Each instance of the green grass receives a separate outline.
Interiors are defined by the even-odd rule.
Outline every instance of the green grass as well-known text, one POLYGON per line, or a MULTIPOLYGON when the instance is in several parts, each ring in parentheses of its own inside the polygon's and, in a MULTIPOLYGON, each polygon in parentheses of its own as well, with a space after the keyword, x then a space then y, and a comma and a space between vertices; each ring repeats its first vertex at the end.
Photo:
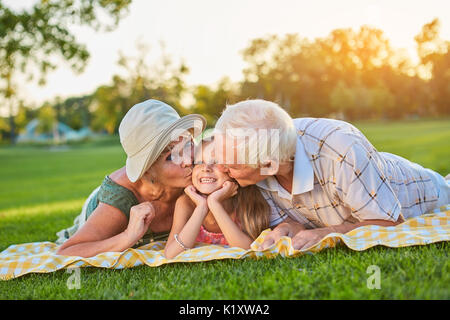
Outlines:
MULTIPOLYGON (((450 245, 446 242, 429 245, 394 249, 382 247, 377 247, 361 252, 353 251, 343 246, 296 258, 282 258, 255 260, 229 260, 184 264, 172 264, 154 268, 144 266, 122 270, 87 268, 81 269, 81 289, 69 290, 66 283, 71 275, 64 270, 48 274, 32 274, 8 281, 0 281, 0 299, 450 299, 450 266, 448 257, 450 245), (381 271, 381 290, 369 290, 366 285, 369 275, 366 271, 369 265, 378 265, 381 271)), ((124 164, 125 156, 119 145, 89 143, 82 146, 75 146, 57 151, 28 147, 4 148, 0 150, 0 251, 12 244, 40 241, 54 241, 56 232, 70 225, 80 210, 85 198, 102 181, 104 176, 124 164)), ((395 153, 444 174, 450 173, 450 120, 435 121, 416 121, 396 123, 355 123, 372 142, 378 150, 395 153)))

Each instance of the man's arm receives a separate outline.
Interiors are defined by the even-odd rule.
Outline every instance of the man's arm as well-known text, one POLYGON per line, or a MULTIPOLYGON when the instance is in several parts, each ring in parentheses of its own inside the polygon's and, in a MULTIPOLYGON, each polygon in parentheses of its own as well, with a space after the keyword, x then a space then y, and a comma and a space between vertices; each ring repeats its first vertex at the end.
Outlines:
POLYGON ((289 217, 279 224, 265 237, 264 242, 260 246, 261 249, 265 249, 269 247, 278 241, 281 237, 285 236, 292 237, 301 231, 306 230, 305 226, 289 217))
POLYGON ((347 223, 321 228, 311 229, 307 229, 302 225, 289 218, 290 220, 282 223, 275 228, 266 238, 264 242, 261 244, 260 249, 264 250, 266 249, 275 243, 283 236, 287 236, 292 237, 292 243, 294 248, 298 250, 310 247, 318 242, 330 233, 340 233, 344 234, 359 227, 369 225, 377 225, 386 227, 390 226, 394 226, 403 222, 404 220, 401 214, 396 222, 384 220, 368 220, 355 223, 347 223))
POLYGON ((368 220, 355 223, 346 223, 327 227, 308 230, 301 230, 293 237, 292 242, 293 247, 298 250, 303 249, 309 248, 317 243, 326 236, 331 233, 340 233, 344 234, 352 230, 362 226, 371 225, 377 225, 385 227, 394 226, 400 223, 404 222, 401 214, 396 222, 384 220, 368 220))

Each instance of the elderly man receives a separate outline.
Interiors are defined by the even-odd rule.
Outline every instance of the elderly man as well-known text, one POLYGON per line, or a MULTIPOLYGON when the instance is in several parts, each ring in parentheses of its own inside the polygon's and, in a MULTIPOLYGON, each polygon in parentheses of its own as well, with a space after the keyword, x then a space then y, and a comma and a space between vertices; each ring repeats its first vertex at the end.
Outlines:
POLYGON ((360 226, 369 225, 393 226, 409 218, 421 215, 435 208, 450 203, 450 186, 440 174, 395 155, 377 151, 362 133, 351 124, 339 120, 307 118, 292 119, 287 112, 275 103, 263 100, 248 100, 227 107, 217 122, 215 129, 216 153, 221 170, 225 171, 238 182, 241 187, 256 184, 272 208, 272 217, 277 216, 277 221, 272 221, 271 225, 277 225, 266 238, 261 249, 267 248, 283 236, 291 237, 295 249, 309 248, 331 232, 345 233, 360 226))

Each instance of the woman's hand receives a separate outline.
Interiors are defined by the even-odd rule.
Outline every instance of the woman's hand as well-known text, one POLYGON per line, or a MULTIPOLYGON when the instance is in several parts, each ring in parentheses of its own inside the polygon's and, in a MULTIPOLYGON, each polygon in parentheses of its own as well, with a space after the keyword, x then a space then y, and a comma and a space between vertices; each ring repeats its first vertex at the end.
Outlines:
POLYGON ((185 192, 197 207, 199 207, 205 209, 207 208, 207 198, 204 196, 198 193, 196 188, 192 185, 190 185, 184 189, 185 192))
POLYGON ((124 232, 129 240, 132 246, 133 245, 142 238, 147 231, 152 221, 155 216, 155 210, 153 206, 150 202, 144 202, 130 208, 130 219, 127 228, 124 232))
POLYGON ((223 187, 219 189, 212 193, 208 196, 208 204, 211 203, 220 203, 225 200, 230 198, 237 194, 238 186, 237 184, 231 181, 227 181, 221 186, 223 187))

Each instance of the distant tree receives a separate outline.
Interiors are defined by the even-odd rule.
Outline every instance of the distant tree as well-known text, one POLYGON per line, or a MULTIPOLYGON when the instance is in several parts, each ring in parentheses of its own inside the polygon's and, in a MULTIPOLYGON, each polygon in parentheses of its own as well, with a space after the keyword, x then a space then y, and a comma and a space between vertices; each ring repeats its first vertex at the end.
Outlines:
POLYGON ((431 100, 436 108, 435 112, 448 115, 450 114, 450 41, 442 40, 439 35, 440 23, 438 19, 434 19, 433 21, 424 25, 420 33, 415 38, 417 45, 418 54, 421 60, 421 63, 424 68, 429 70, 429 83, 431 95, 431 100))
POLYGON ((349 110, 355 110, 356 98, 355 91, 348 87, 343 81, 339 81, 335 87, 331 91, 329 97, 330 101, 330 105, 334 112, 338 114, 347 114, 349 117, 349 110))
POLYGON ((127 81, 117 75, 113 77, 112 85, 104 85, 97 88, 93 95, 93 101, 90 109, 92 113, 92 118, 91 127, 96 131, 104 130, 110 134, 116 132, 120 123, 120 121, 130 106, 128 104, 128 94, 129 94, 127 81))
MULTIPOLYGON (((262 38, 254 39, 242 53, 247 65, 244 71, 244 80, 241 84, 239 95, 243 98, 262 98, 278 102, 283 107, 293 116, 310 116, 321 117, 333 114, 343 114, 349 119, 368 118, 398 118, 408 115, 432 114, 427 106, 427 93, 433 91, 440 113, 447 112, 449 98, 445 94, 450 91, 449 78, 448 55, 441 45, 434 44, 434 48, 440 47, 438 55, 421 54, 434 63, 433 78, 430 83, 432 88, 418 75, 414 65, 403 52, 393 49, 384 33, 381 30, 362 25, 359 29, 336 29, 324 38, 317 38, 312 41, 302 38, 295 34, 280 36, 273 35, 262 38)), ((427 42, 436 38, 436 32, 431 32, 431 36, 421 37, 427 42)))
POLYGON ((395 97, 387 86, 383 82, 379 81, 379 83, 374 86, 370 87, 369 91, 370 99, 370 111, 368 112, 368 116, 375 119, 384 118, 398 118, 404 111, 400 108, 396 108, 395 101, 396 103, 395 97))
POLYGON ((221 113, 227 104, 237 103, 236 90, 230 80, 231 79, 225 77, 221 79, 215 87, 203 85, 196 86, 193 90, 193 95, 195 102, 191 110, 192 113, 198 113, 204 115, 209 126, 213 126, 221 114, 221 113))
POLYGON ((20 100, 18 103, 18 110, 14 120, 15 126, 17 130, 17 132, 21 132, 26 126, 29 121, 35 117, 36 117, 37 111, 27 106, 24 102, 24 101, 20 100))
POLYGON ((73 129, 78 130, 83 127, 87 127, 90 125, 91 117, 89 109, 92 99, 92 94, 88 95, 76 97, 71 97, 62 101, 57 101, 53 106, 56 112, 56 116, 59 121, 66 124, 73 129))
MULTIPOLYGON (((39 121, 39 123, 36 129, 37 133, 54 133, 55 129, 57 126, 57 122, 56 113, 54 109, 51 105, 47 103, 40 108, 38 112, 37 118, 39 121)), ((53 136, 57 137, 57 134, 53 136)))
POLYGON ((4 140, 9 138, 10 127, 8 121, 8 119, 0 117, 0 142, 3 142, 4 140))
POLYGON ((9 105, 11 140, 14 140, 15 133, 13 116, 14 112, 13 98, 17 92, 17 84, 14 77, 19 73, 27 75, 29 80, 37 77, 38 83, 43 84, 49 71, 56 68, 55 58, 61 58, 69 63, 75 71, 81 71, 86 64, 89 54, 85 46, 77 41, 70 28, 70 25, 87 26, 97 30, 103 30, 108 31, 113 29, 126 12, 131 0, 39 0, 28 10, 17 12, 9 8, 0 0, 0 93, 9 105))
POLYGON ((185 114, 190 111, 182 107, 180 101, 187 88, 184 81, 184 77, 188 70, 183 62, 176 66, 170 57, 163 51, 157 62, 153 65, 149 65, 147 61, 147 57, 149 50, 145 45, 138 44, 138 55, 135 57, 126 57, 122 53, 118 63, 125 71, 125 75, 114 75, 112 79, 112 84, 100 86, 94 93, 92 97, 92 103, 90 109, 92 113, 92 121, 91 125, 94 130, 105 130, 111 134, 117 132, 121 120, 127 111, 135 104, 151 98, 163 101, 174 107, 181 114, 185 114))

